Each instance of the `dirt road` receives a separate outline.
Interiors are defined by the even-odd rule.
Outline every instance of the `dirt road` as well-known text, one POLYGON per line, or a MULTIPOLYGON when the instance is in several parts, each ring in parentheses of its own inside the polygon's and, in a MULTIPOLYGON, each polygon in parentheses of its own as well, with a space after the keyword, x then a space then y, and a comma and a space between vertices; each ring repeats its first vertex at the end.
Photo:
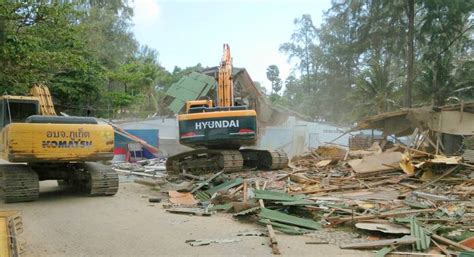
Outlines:
MULTIPOLYGON (((56 187, 56 181, 43 181, 41 185, 40 198, 37 202, 9 204, 0 203, 0 209, 16 209, 22 211, 24 223, 24 237, 27 242, 27 257, 46 256, 191 256, 271 256, 271 250, 267 245, 268 237, 241 237, 241 242, 192 247, 184 242, 188 239, 212 239, 235 238, 234 234, 240 231, 262 229, 254 224, 246 224, 234 220, 230 217, 220 214, 210 217, 197 217, 166 213, 160 204, 149 204, 147 197, 159 194, 145 186, 129 182, 121 182, 119 193, 113 197, 98 197, 94 198, 78 195, 65 188, 56 187)), ((283 256, 312 256, 324 254, 324 256, 372 256, 370 252, 340 250, 336 245, 305 245, 308 238, 301 236, 292 236, 277 234, 283 256)))

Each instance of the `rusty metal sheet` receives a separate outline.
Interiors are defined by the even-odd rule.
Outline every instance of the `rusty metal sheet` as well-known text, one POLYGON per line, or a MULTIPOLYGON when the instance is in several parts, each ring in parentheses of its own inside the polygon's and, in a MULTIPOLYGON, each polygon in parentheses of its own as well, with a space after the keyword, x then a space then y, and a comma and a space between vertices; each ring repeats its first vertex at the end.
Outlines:
POLYGON ((183 193, 175 191, 169 191, 168 193, 170 197, 169 199, 170 201, 171 202, 175 204, 192 205, 197 204, 199 201, 195 199, 193 195, 190 193, 189 192, 183 193))

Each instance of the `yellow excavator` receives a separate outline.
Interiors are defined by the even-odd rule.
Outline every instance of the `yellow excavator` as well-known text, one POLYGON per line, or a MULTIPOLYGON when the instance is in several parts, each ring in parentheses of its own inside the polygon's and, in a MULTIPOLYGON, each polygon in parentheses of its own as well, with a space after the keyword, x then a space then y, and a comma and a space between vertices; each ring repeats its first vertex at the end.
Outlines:
POLYGON ((46 86, 36 85, 30 90, 30 96, 17 96, 5 95, 0 97, 0 157, 12 164, 0 164, 0 196, 7 203, 37 200, 39 193, 39 180, 55 180, 72 185, 91 196, 110 196, 116 194, 119 183, 117 173, 109 167, 97 162, 111 160, 113 156, 114 138, 114 132, 112 126, 105 124, 99 124, 95 118, 89 117, 57 116, 49 90, 46 86))
POLYGON ((224 44, 222 60, 219 67, 217 78, 217 100, 215 105, 213 100, 195 100, 186 102, 185 113, 178 115, 179 129, 179 140, 182 144, 196 149, 172 156, 167 159, 166 165, 168 173, 200 173, 212 171, 219 171, 232 172, 239 171, 244 168, 254 168, 266 170, 272 170, 284 168, 288 165, 288 158, 285 152, 281 151, 241 148, 255 145, 258 136, 257 125, 257 112, 244 105, 237 105, 234 101, 234 90, 232 74, 232 58, 228 44, 224 44))

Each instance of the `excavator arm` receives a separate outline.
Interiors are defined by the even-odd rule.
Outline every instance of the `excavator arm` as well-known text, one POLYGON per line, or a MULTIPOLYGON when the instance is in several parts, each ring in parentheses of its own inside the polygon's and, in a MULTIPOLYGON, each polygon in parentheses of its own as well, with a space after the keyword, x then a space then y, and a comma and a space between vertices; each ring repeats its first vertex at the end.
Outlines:
POLYGON ((217 98, 217 103, 219 107, 229 107, 234 106, 233 88, 232 75, 232 61, 231 57, 230 48, 228 44, 224 44, 223 49, 223 55, 222 60, 219 67, 218 77, 217 98))
POLYGON ((54 106, 50 92, 48 87, 47 87, 43 85, 34 85, 31 89, 30 91, 30 95, 38 98, 39 102, 40 114, 46 116, 55 116, 57 115, 55 111, 54 106))

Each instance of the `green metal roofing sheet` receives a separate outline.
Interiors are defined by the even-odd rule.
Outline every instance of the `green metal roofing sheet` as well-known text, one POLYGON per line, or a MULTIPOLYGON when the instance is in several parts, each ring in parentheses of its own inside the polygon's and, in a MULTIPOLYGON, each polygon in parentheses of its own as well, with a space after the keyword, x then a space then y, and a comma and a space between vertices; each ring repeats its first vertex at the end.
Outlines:
POLYGON ((170 87, 166 93, 168 95, 174 97, 174 99, 168 107, 168 108, 175 113, 179 113, 184 106, 187 101, 197 99, 201 96, 207 95, 209 91, 216 86, 216 82, 213 77, 202 74, 195 72, 190 73, 190 74, 183 77, 177 82, 170 87))
POLYGON ((413 237, 417 238, 417 240, 415 244, 417 250, 419 251, 428 249, 430 246, 431 238, 430 236, 425 230, 418 222, 415 217, 416 216, 412 216, 410 220, 410 226, 411 234, 413 237))
POLYGON ((261 210, 259 214, 260 219, 267 219, 271 221, 272 221, 289 225, 292 225, 308 229, 318 230, 321 229, 321 225, 317 222, 309 219, 296 217, 296 216, 289 215, 285 213, 277 211, 264 208, 261 208, 261 210))
POLYGON ((241 178, 236 178, 236 179, 225 182, 209 189, 205 191, 207 194, 212 196, 215 193, 219 191, 224 191, 236 186, 237 186, 243 183, 243 179, 241 178))

